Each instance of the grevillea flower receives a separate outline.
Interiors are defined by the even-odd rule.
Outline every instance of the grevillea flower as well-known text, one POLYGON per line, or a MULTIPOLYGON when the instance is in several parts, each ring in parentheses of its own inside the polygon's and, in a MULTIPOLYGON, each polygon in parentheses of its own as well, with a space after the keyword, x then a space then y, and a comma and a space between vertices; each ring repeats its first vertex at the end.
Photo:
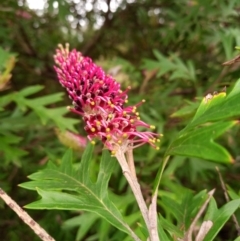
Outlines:
POLYGON ((97 66, 89 57, 85 57, 79 52, 75 50, 69 51, 69 45, 66 43, 65 49, 61 44, 56 51, 54 58, 56 64, 55 69, 60 83, 67 91, 72 102, 74 108, 70 108, 71 111, 81 115, 85 123, 85 129, 90 140, 96 138, 101 139, 107 148, 114 154, 117 148, 121 148, 124 152, 129 148, 134 148, 146 143, 148 143, 155 148, 158 149, 156 143, 160 141, 156 138, 158 134, 151 132, 142 132, 137 130, 138 127, 142 127, 154 129, 154 126, 151 126, 140 120, 139 114, 136 107, 144 101, 133 106, 125 106, 128 97, 127 94, 130 88, 124 91, 120 90, 120 84, 115 81, 111 76, 105 74, 101 67, 97 66))

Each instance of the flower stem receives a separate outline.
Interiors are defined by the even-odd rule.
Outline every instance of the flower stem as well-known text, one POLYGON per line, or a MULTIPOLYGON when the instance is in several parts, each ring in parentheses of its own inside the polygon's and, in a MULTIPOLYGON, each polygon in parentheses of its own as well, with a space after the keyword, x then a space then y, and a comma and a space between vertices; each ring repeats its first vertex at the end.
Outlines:
POLYGON ((126 152, 126 157, 129 168, 133 177, 135 177, 135 179, 137 179, 135 166, 134 162, 133 153, 133 149, 128 149, 126 152))
POLYGON ((150 222, 148 209, 143 197, 140 187, 140 186, 136 178, 132 173, 127 162, 124 154, 120 147, 115 155, 122 169, 123 173, 129 184, 131 188, 137 202, 140 210, 142 214, 143 218, 145 222, 149 233, 150 239, 150 241, 159 241, 158 234, 152 228, 151 222, 150 222))

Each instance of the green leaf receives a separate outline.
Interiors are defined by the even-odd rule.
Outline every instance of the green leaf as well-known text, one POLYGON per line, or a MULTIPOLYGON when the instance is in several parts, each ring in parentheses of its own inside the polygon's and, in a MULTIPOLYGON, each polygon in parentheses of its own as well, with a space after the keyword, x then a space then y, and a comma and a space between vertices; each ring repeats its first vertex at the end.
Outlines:
POLYGON ((227 186, 228 194, 230 197, 230 198, 234 200, 235 199, 239 199, 240 198, 238 194, 233 190, 235 189, 232 189, 228 184, 227 186))
POLYGON ((84 213, 76 217, 72 218, 68 220, 63 223, 63 229, 71 229, 77 227, 79 227, 76 240, 82 240, 84 237, 94 224, 94 223, 100 218, 93 213, 84 213))
POLYGON ((158 231, 160 240, 169 241, 171 241, 168 237, 163 228, 162 225, 158 225, 158 231))
POLYGON ((225 53, 227 59, 229 59, 233 57, 233 51, 232 47, 233 45, 234 39, 232 35, 229 35, 221 33, 222 34, 220 34, 223 46, 225 53))
POLYGON ((35 98, 32 100, 30 101, 32 102, 27 105, 36 106, 44 106, 55 103, 61 101, 64 94, 65 93, 54 93, 56 94, 46 95, 41 97, 35 98))
POLYGON ((153 50, 154 55, 157 59, 157 61, 153 61, 151 60, 145 59, 143 64, 144 68, 152 69, 157 67, 158 71, 157 77, 163 76, 165 74, 169 72, 172 72, 170 78, 169 77, 170 80, 177 79, 187 79, 195 81, 196 79, 194 65, 191 61, 187 61, 186 65, 176 54, 170 54, 170 57, 166 57, 163 55, 157 50, 153 50))
POLYGON ((176 219, 177 221, 178 227, 183 227, 181 228, 187 230, 190 225, 192 220, 195 216, 198 211, 199 207, 203 204, 207 197, 206 190, 204 190, 200 192, 194 196, 192 192, 191 191, 186 189, 181 196, 177 195, 174 197, 163 196, 162 199, 162 203, 161 203, 165 210, 172 214, 176 219))
POLYGON ((223 92, 220 93, 212 96, 212 98, 208 99, 204 98, 201 103, 197 112, 192 121, 187 127, 186 129, 192 128, 193 127, 207 122, 220 121, 224 119, 237 117, 240 116, 240 78, 236 83, 234 87, 231 92, 227 95, 223 92))
POLYGON ((204 218, 205 221, 209 220, 213 220, 214 215, 218 210, 217 204, 214 198, 212 197, 210 200, 206 214, 204 218))
POLYGON ((19 162, 20 158, 21 157, 26 155, 27 153, 26 151, 19 148, 19 144, 22 139, 22 138, 15 135, 11 133, 7 132, 1 132, 0 130, 0 154, 3 155, 7 162, 14 162, 17 166, 21 166, 21 163, 19 162), (13 145, 16 144, 18 145, 13 145))
POLYGON ((120 212, 110 200, 108 196, 107 188, 110 177, 117 164, 116 160, 110 156, 109 152, 105 150, 103 153, 98 177, 96 183, 93 183, 89 176, 91 158, 93 149, 93 145, 89 144, 85 151, 81 161, 79 169, 75 170, 71 162, 72 156, 71 150, 65 154, 59 167, 51 164, 45 169, 30 176, 33 181, 21 184, 20 186, 28 189, 37 190, 41 198, 40 200, 27 205, 26 208, 37 209, 53 209, 76 210, 83 210, 93 212, 97 214, 119 229, 138 239, 137 237, 125 222, 120 212))
POLYGON ((240 199, 238 199, 236 200, 230 201, 230 202, 226 204, 214 213, 214 215, 212 219, 211 220, 213 223, 213 225, 204 239, 204 241, 210 241, 214 240, 214 239, 219 232, 223 226, 237 209, 239 208, 240 203, 240 199))
POLYGON ((240 78, 227 96, 224 92, 218 94, 210 95, 210 98, 204 97, 195 115, 190 123, 181 131, 179 133, 174 141, 169 146, 160 165, 157 175, 154 182, 154 193, 157 190, 161 180, 163 171, 171 155, 178 155, 183 156, 196 157, 221 163, 229 163, 233 162, 233 159, 226 149, 213 141, 219 136, 231 127, 238 123, 235 121, 229 121, 230 118, 237 118, 240 114, 240 78))
POLYGON ((34 109, 35 111, 41 119, 43 124, 47 124, 45 123, 49 120, 51 120, 57 124, 57 125, 61 130, 68 129, 74 132, 76 132, 74 125, 80 122, 78 121, 80 120, 71 118, 64 117, 65 114, 69 112, 66 107, 61 107, 50 109, 44 108, 46 107, 38 107, 34 109))
POLYGON ((5 107, 7 105, 12 102, 15 95, 15 93, 10 93, 12 94, 8 94, 0 97, 0 105, 1 107, 5 107))
POLYGON ((46 105, 54 104, 62 100, 63 93, 57 93, 49 95, 46 95, 42 97, 33 98, 29 99, 28 96, 36 93, 43 89, 43 86, 38 85, 32 86, 25 88, 21 91, 9 94, 4 96, 0 98, 0 106, 4 107, 5 106, 13 101, 14 101, 24 114, 29 108, 37 114, 41 121, 44 125, 50 120, 54 122, 61 131, 67 129, 76 132, 74 125, 80 122, 78 119, 63 117, 70 111, 65 107, 51 108, 47 108, 46 105))
MULTIPOLYGON (((173 223, 166 219, 161 216, 160 217, 158 224, 158 227, 159 233, 162 233, 161 229, 163 229, 167 230, 170 235, 173 236, 173 235, 179 237, 177 238, 182 238, 183 236, 183 231, 178 228, 180 227, 175 226, 173 223)), ((166 239, 162 239, 160 240, 164 240, 166 239)))
POLYGON ((203 159, 210 160, 218 162, 227 163, 233 162, 233 159, 226 149, 220 145, 215 142, 214 143, 214 139, 218 137, 228 129, 238 123, 235 121, 230 121, 226 122, 220 122, 214 123, 210 125, 202 126, 186 132, 181 135, 172 143, 167 151, 166 155, 176 155, 187 156, 198 157, 203 159))
POLYGON ((24 96, 22 97, 26 97, 30 95, 34 94, 38 92, 44 88, 45 87, 40 85, 36 85, 34 86, 30 86, 23 89, 19 91, 19 95, 24 96))
POLYGON ((227 96, 225 92, 221 92, 218 94, 210 95, 209 97, 205 97, 198 108, 195 115, 190 123, 181 131, 177 137, 171 144, 166 152, 165 156, 170 155, 178 155, 196 157, 221 163, 229 163, 233 161, 233 159, 226 149, 220 145, 213 141, 215 139, 237 123, 236 121, 229 121, 229 118, 235 118, 240 116, 240 78, 231 91, 227 96), (208 122, 214 122, 211 124, 208 122))

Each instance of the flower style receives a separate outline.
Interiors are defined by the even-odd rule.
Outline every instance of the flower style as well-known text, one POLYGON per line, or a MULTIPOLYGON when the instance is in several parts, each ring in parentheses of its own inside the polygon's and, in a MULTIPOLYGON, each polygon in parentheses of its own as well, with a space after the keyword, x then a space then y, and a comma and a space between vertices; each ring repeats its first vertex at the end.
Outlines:
POLYGON ((154 129, 154 127, 140 120, 139 114, 136 107, 145 101, 143 101, 133 106, 129 106, 125 107, 128 98, 127 93, 130 88, 124 91, 120 90, 120 84, 115 81, 111 76, 105 74, 101 67, 97 66, 89 57, 85 57, 79 52, 75 50, 69 51, 69 45, 66 43, 65 49, 61 44, 56 51, 54 58, 56 65, 54 67, 60 83, 67 91, 74 107, 75 108, 70 108, 71 111, 81 115, 85 123, 85 129, 90 140, 96 138, 101 139, 107 148, 114 154, 117 148, 121 148, 124 152, 129 148, 134 148, 146 143, 148 143, 155 148, 158 149, 156 143, 160 141, 157 138, 158 134, 151 132, 141 132, 137 130, 137 127, 142 127, 154 129))

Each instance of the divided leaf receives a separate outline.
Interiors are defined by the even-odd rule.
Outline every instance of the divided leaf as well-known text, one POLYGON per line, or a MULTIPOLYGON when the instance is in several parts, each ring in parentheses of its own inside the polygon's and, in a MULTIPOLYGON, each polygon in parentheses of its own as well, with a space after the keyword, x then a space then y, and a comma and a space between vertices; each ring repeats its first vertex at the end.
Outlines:
POLYGON ((94 184, 90 178, 89 171, 93 148, 91 144, 89 144, 85 151, 81 161, 79 169, 75 170, 71 162, 72 158, 72 154, 69 150, 64 156, 60 166, 56 166, 51 164, 45 169, 29 176, 32 181, 21 184, 20 186, 32 190, 37 190, 41 198, 40 200, 27 205, 26 208, 37 209, 53 209, 76 210, 83 210, 93 212, 104 218, 113 225, 119 229, 129 234, 139 240, 130 228, 124 221, 120 212, 109 199, 107 189, 110 177, 117 163, 110 155, 108 151, 104 151, 97 180, 94 184))
POLYGON ((50 120, 56 123, 57 126, 61 129, 68 129, 74 132, 76 132, 74 125, 80 122, 76 119, 65 117, 63 116, 69 112, 66 107, 58 107, 50 109, 45 106, 53 104, 62 100, 63 93, 58 93, 42 96, 44 97, 29 98, 29 96, 34 94, 38 92, 44 88, 43 86, 37 85, 35 86, 31 86, 17 92, 11 93, 0 98, 0 107, 3 107, 14 101, 20 109, 25 113, 29 108, 33 110, 40 118, 42 123, 45 124, 50 120))

